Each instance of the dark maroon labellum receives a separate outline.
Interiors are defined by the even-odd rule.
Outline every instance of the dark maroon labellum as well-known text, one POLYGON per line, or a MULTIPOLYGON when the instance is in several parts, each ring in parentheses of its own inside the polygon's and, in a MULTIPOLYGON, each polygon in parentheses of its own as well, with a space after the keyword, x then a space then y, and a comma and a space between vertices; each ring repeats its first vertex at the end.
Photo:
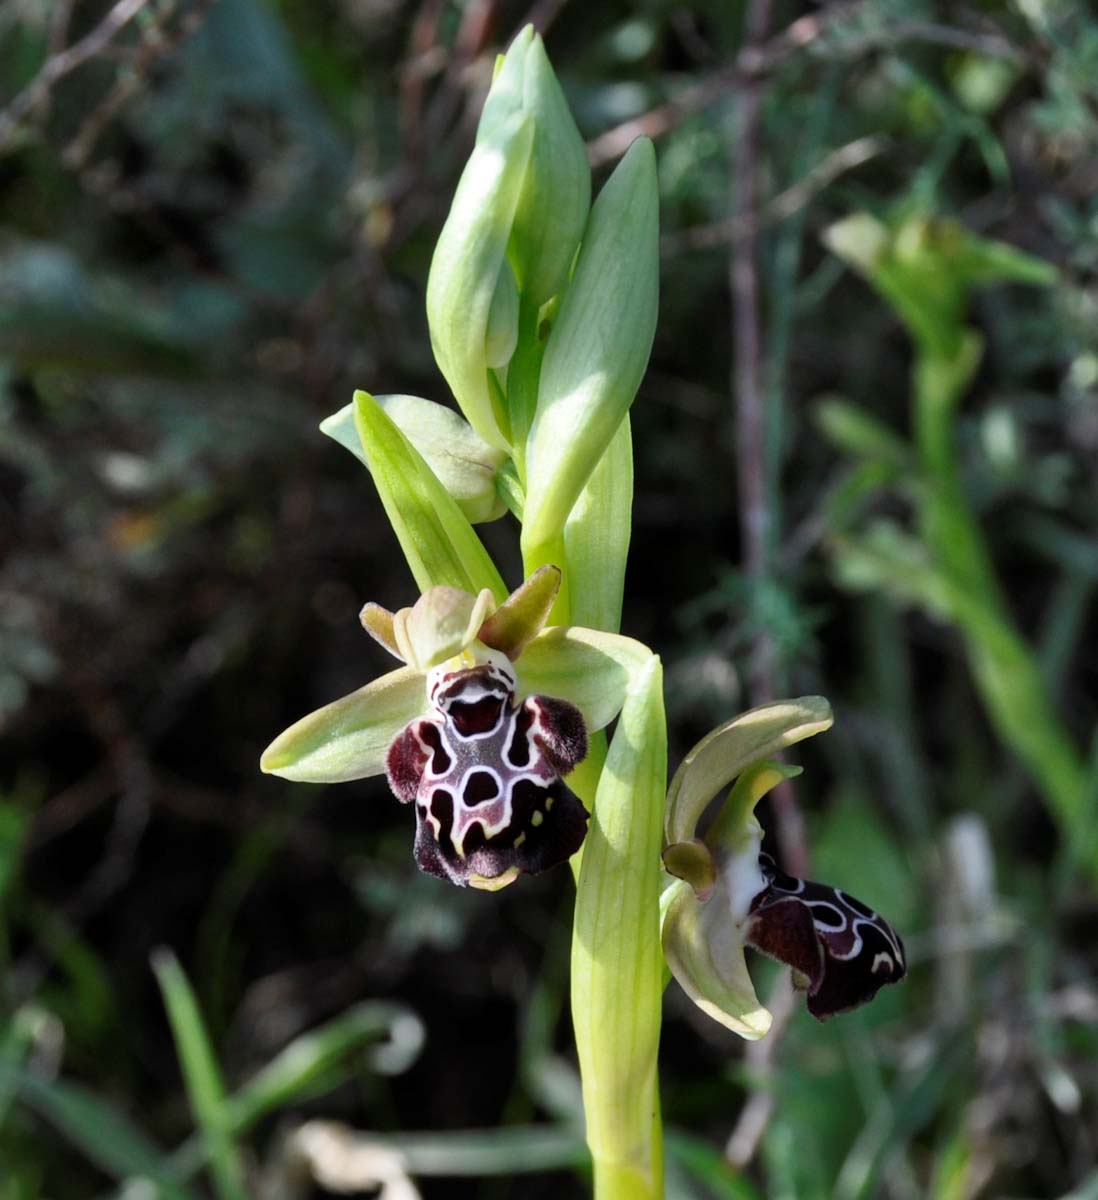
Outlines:
POLYGON ((899 982, 907 973, 902 941, 887 921, 864 904, 839 889, 789 876, 780 870, 768 854, 760 854, 760 866, 768 885, 752 902, 746 928, 746 943, 793 968, 795 985, 807 989, 807 1007, 820 1021, 865 1003, 885 984, 899 982))
POLYGON ((433 672, 428 690, 432 712, 408 725, 391 744, 387 758, 387 775, 394 794, 403 802, 415 801, 417 826, 414 856, 421 870, 462 886, 514 873, 537 873, 566 860, 579 848, 586 834, 588 815, 582 803, 561 779, 587 755, 587 736, 582 714, 572 704, 555 698, 532 696, 515 703, 515 680, 508 663, 501 659, 446 673, 433 672))

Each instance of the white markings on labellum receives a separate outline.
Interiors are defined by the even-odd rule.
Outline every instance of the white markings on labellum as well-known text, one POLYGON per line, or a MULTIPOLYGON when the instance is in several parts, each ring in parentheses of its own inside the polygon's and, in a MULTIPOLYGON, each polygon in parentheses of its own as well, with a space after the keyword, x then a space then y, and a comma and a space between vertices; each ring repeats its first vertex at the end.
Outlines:
POLYGON ((427 677, 431 713, 409 724, 391 744, 386 762, 391 789, 404 802, 415 800, 417 818, 416 859, 422 869, 463 886, 476 878, 493 879, 512 871, 535 873, 566 859, 578 849, 586 832, 587 811, 561 779, 587 754, 586 732, 580 712, 566 701, 535 695, 516 705, 514 672, 504 656, 493 653, 486 662, 453 672, 438 667, 427 677))

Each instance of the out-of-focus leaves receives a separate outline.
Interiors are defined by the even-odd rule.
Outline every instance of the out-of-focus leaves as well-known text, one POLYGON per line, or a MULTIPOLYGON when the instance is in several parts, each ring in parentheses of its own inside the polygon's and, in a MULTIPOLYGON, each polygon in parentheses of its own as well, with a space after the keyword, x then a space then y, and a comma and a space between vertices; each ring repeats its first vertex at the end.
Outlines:
POLYGON ((196 373, 198 362, 197 349, 158 301, 119 279, 96 278, 69 252, 52 243, 23 243, 8 247, 0 257, 0 358, 9 358, 22 367, 61 366, 87 373, 180 375, 196 373))

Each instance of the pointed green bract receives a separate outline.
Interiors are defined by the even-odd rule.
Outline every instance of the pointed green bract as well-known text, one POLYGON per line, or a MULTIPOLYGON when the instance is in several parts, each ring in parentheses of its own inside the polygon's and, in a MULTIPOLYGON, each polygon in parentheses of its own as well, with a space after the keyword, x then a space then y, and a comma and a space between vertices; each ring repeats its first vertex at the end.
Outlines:
POLYGON ((387 749, 398 732, 426 708, 423 673, 405 666, 383 676, 301 719, 278 736, 263 753, 260 763, 262 771, 300 782, 327 783, 345 782, 384 773, 387 749))
POLYGON ((687 754, 672 781, 667 798, 665 840, 669 845, 693 838, 701 815, 712 800, 753 762, 771 757, 784 748, 830 727, 833 721, 829 703, 822 697, 804 697, 797 700, 776 702, 750 710, 714 730, 687 754))
POLYGON ((500 602, 508 592, 485 548, 457 504, 411 444, 370 394, 360 391, 355 393, 355 421, 365 458, 387 514, 421 592, 442 584, 475 594, 487 587, 500 602))
POLYGON ((523 98, 525 111, 534 118, 534 140, 513 226, 508 253, 515 270, 521 292, 533 304, 539 306, 564 289, 587 220, 590 203, 591 179, 585 146, 548 59, 541 36, 532 36, 524 61, 523 98))
POLYGON ((588 1140, 595 1165, 596 1194, 601 1180, 615 1180, 609 1194, 644 1199, 662 1196, 661 1166, 653 1160, 652 1126, 658 1107, 656 1062, 660 1027, 663 968, 659 934, 659 850, 666 771, 666 735, 660 661, 654 655, 634 674, 597 788, 592 823, 585 843, 577 888, 572 960, 572 1011, 582 1078, 588 1140))
POLYGON ((533 138, 533 120, 516 112, 477 141, 457 188, 452 206, 437 243, 428 278, 427 311, 432 347, 437 363, 463 413, 480 436, 490 444, 507 452, 510 438, 502 427, 489 390, 487 347, 490 317, 533 138))
POLYGON ((654 149, 648 139, 638 139, 622 160, 593 205, 575 271, 547 343, 542 364, 537 406, 526 449, 527 488, 522 543, 528 567, 538 562, 537 549, 559 537, 572 508, 617 431, 636 394, 650 355, 656 321, 658 298, 658 195, 654 149))
MULTIPOLYGON (((486 443, 460 415, 440 404, 415 396, 395 394, 374 396, 374 400, 405 436, 471 523, 492 521, 503 515, 506 507, 499 497, 495 481, 496 473, 506 460, 506 454, 486 443)), ((346 448, 368 467, 369 463, 356 427, 353 402, 326 419, 320 425, 320 430, 346 448)))
POLYGON ((627 560, 630 541, 633 492, 633 463, 630 421, 628 415, 622 422, 571 511, 564 530, 564 542, 568 573, 570 620, 577 625, 616 632, 620 627, 627 560))

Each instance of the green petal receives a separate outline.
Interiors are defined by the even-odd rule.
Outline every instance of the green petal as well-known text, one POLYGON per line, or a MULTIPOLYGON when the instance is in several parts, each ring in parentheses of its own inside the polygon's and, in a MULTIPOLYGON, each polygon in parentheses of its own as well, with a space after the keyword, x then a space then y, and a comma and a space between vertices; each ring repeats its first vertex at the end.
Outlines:
POLYGON ((387 750, 394 737, 426 708, 423 674, 406 666, 385 675, 356 691, 306 716, 280 734, 263 753, 260 764, 263 771, 296 781, 320 783, 344 782, 384 773, 387 750))
POLYGON ((632 676, 653 657, 651 650, 640 642, 623 636, 579 627, 558 626, 547 629, 531 642, 516 664, 521 695, 542 694, 568 700, 582 711, 589 733, 604 728, 621 710, 632 676))
POLYGON ((355 421, 366 460, 386 512, 421 593, 441 584, 474 593, 488 587, 499 602, 506 598, 507 590, 484 546, 455 501, 393 421, 368 392, 355 392, 355 421))
POLYGON ((561 569, 550 565, 538 569, 493 613, 484 622, 479 632, 479 641, 508 655, 513 661, 519 657, 527 645, 544 627, 560 587, 561 569))
POLYGON ((758 1001, 745 961, 741 929, 732 921, 724 893, 719 887, 708 902, 700 902, 688 882, 677 880, 665 889, 661 900, 663 953, 673 976, 690 998, 711 1018, 746 1039, 757 1040, 768 1032, 772 1019, 770 1012, 758 1001))
POLYGON ((406 662, 425 673, 435 666, 458 654, 474 641, 481 626, 494 607, 492 593, 485 588, 475 597, 462 590, 446 587, 436 587, 426 591, 412 607, 400 610, 394 618, 394 636, 406 662))
POLYGON ((822 697, 805 697, 795 700, 778 702, 759 707, 741 715, 710 733, 688 752, 672 781, 667 800, 665 835, 668 845, 694 838, 698 821, 712 799, 753 763, 773 756, 784 748, 830 727, 833 720, 829 703, 822 697))

